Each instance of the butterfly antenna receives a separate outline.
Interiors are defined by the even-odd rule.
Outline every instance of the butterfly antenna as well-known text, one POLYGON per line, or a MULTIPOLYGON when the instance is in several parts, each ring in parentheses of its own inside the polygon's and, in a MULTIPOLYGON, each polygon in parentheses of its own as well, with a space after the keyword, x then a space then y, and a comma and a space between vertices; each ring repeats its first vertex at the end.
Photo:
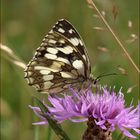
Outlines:
POLYGON ((104 73, 100 74, 97 78, 96 76, 96 80, 95 78, 93 83, 96 84, 100 79, 100 78, 108 76, 113 76, 111 75, 115 76, 113 75, 119 75, 116 73, 111 73, 105 74, 104 73))

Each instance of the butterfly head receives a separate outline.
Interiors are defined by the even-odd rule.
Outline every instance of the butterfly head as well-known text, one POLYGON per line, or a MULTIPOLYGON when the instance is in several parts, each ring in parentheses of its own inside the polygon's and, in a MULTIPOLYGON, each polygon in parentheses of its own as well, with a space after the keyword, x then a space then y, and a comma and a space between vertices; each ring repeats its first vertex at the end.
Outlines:
POLYGON ((95 78, 96 77, 93 77, 92 73, 90 76, 90 80, 93 85, 95 85, 99 82, 97 81, 100 81, 101 78, 107 76, 114 75, 118 75, 115 73, 110 73, 106 74, 101 74, 95 78))
POLYGON ((90 74, 89 80, 91 84, 92 85, 96 85, 97 83, 100 79, 98 77, 94 77, 93 74, 90 74))

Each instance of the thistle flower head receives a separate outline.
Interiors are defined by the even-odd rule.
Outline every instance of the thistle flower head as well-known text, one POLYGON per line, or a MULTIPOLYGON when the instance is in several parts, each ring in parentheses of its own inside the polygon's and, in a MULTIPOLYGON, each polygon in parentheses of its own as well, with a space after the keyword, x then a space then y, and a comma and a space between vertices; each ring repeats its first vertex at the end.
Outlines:
MULTIPOLYGON (((65 95, 62 97, 54 96, 50 96, 48 97, 49 101, 52 105, 53 106, 47 106, 49 105, 45 104, 49 111, 49 115, 53 116, 54 119, 58 121, 59 124, 65 120, 71 120, 69 121, 80 123, 78 122, 83 122, 87 121, 92 118, 95 124, 104 130, 108 130, 108 129, 113 132, 116 128, 117 127, 122 131, 124 135, 129 137, 132 138, 137 138, 129 132, 129 130, 133 130, 138 133, 140 133, 139 129, 140 127, 140 123, 139 125, 140 119, 140 115, 139 117, 140 109, 140 103, 135 109, 131 104, 129 107, 125 107, 125 103, 124 96, 121 90, 117 93, 113 92, 115 91, 110 89, 109 90, 105 87, 103 87, 95 93, 94 92, 93 94, 91 90, 76 92, 75 90, 70 88, 71 95, 65 95)), ((47 120, 41 115, 41 111, 39 107, 31 107, 34 111, 41 119, 42 121, 34 124, 47 124, 47 120)))

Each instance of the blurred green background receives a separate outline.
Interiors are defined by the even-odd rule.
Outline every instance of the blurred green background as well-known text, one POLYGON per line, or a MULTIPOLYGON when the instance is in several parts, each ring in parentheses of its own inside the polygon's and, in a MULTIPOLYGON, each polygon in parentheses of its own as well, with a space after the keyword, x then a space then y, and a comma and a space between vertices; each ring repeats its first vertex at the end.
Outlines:
MULTIPOLYGON (((107 31, 101 20, 97 17, 96 12, 89 8, 85 0, 2 0, 1 3, 1 43, 10 47, 26 64, 31 59, 36 49, 41 43, 41 41, 58 19, 65 18, 71 22, 79 32, 85 43, 88 51, 92 66, 92 72, 94 76, 98 76, 102 73, 110 73, 114 72, 121 73, 125 73, 126 75, 113 76, 102 78, 100 82, 102 85, 115 86, 117 92, 122 86, 122 91, 125 93, 126 105, 129 105, 133 98, 135 106, 137 104, 139 96, 139 75, 120 48, 112 36, 110 32, 107 31), (106 30, 95 30, 95 27, 101 27, 106 30), (133 91, 127 94, 128 89, 133 91)), ((32 126, 32 123, 37 119, 32 111, 28 106, 29 104, 33 105, 32 99, 32 95, 38 95, 36 91, 31 87, 28 86, 24 78, 24 74, 23 70, 11 63, 6 54, 1 53, 1 136, 2 140, 35 140, 35 129, 38 129, 39 133, 38 136, 40 140, 47 139, 47 126, 32 126)), ((131 1, 133 0, 95 0, 96 3, 100 10, 104 13, 107 20, 122 42, 136 64, 139 66, 139 41, 137 37, 139 32, 139 0, 131 1)), ((86 123, 77 124, 66 121, 62 125, 72 140, 80 139, 86 127, 86 123)), ((54 133, 51 139, 55 140, 57 139, 54 133)))

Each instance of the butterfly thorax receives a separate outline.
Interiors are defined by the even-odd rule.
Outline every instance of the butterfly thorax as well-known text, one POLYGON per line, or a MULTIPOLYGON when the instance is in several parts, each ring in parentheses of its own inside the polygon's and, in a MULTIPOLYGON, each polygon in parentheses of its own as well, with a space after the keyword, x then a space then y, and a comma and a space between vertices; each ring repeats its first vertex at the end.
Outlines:
POLYGON ((77 86, 78 88, 83 89, 87 89, 96 83, 95 78, 93 78, 93 75, 89 75, 91 76, 87 78, 83 78, 79 79, 80 81, 80 87, 77 86))
POLYGON ((91 76, 89 77, 83 82, 83 86, 88 87, 92 86, 92 84, 93 86, 95 82, 95 78, 93 78, 93 75, 89 75, 91 76))

